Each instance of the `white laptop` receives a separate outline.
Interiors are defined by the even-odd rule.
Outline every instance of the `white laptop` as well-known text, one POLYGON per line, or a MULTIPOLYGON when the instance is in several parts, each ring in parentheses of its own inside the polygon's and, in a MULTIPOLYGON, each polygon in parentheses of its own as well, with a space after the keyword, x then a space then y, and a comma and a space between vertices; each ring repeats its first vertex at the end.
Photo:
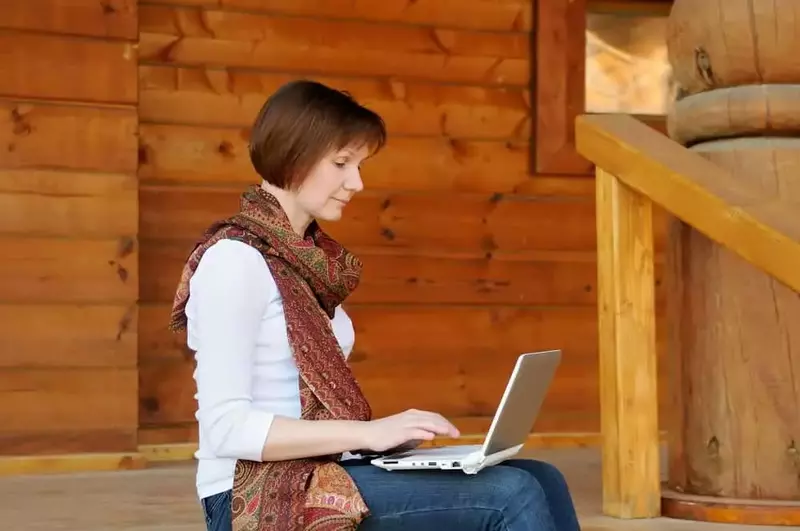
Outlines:
POLYGON ((516 455, 522 448, 533 426, 561 358, 561 349, 523 354, 518 358, 488 432, 482 445, 456 445, 433 448, 416 449, 399 453, 386 455, 372 459, 371 464, 387 470, 460 470, 468 474, 475 474, 484 468, 495 465, 516 455))

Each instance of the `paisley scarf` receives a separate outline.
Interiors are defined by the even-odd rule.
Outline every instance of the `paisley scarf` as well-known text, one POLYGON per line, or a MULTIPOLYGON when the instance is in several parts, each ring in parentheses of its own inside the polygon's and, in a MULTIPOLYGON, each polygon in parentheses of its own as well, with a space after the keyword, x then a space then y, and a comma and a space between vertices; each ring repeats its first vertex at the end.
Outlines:
MULTIPOLYGON (((289 340, 300 375, 301 419, 312 420, 336 419, 365 421, 371 419, 371 409, 350 370, 332 330, 330 322, 336 308, 359 285, 362 263, 330 237, 314 221, 303 238, 295 232, 276 198, 258 186, 251 186, 241 196, 239 213, 227 219, 216 222, 208 229, 188 258, 183 270, 174 301, 170 327, 174 332, 186 327, 185 305, 189 297, 189 281, 206 250, 220 239, 235 239, 250 245, 261 252, 274 277, 283 300, 289 340)), ((341 455, 276 462, 237 461, 233 486, 232 509, 234 531, 340 531, 356 529, 369 512, 353 480, 337 462, 341 455)))

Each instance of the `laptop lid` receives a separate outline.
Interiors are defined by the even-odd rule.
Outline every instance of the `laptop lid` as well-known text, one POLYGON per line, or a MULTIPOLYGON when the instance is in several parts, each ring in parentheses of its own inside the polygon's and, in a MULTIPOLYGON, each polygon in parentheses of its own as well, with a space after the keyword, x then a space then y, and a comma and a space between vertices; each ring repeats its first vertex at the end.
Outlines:
POLYGON ((561 358, 561 349, 522 354, 517 360, 483 445, 483 455, 490 455, 524 443, 532 429, 561 358))

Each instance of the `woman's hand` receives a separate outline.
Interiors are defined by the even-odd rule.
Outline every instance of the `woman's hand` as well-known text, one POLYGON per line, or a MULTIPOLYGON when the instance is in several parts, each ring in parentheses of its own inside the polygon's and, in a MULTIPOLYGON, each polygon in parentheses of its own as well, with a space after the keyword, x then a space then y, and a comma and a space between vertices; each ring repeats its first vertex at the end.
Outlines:
POLYGON ((431 440, 438 435, 442 436, 457 437, 461 434, 456 427, 442 416, 436 413, 412 409, 401 413, 380 419, 374 420, 364 424, 364 447, 375 452, 384 452, 390 449, 408 446, 410 442, 415 441, 413 447, 423 441, 431 440))

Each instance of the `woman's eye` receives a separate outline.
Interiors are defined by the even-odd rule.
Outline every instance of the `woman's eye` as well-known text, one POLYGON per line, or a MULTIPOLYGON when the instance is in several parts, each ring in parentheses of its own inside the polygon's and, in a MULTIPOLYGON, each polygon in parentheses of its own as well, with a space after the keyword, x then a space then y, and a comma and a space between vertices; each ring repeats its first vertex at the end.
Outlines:
POLYGON ((339 168, 344 168, 346 164, 347 163, 337 161, 333 163, 339 168))

